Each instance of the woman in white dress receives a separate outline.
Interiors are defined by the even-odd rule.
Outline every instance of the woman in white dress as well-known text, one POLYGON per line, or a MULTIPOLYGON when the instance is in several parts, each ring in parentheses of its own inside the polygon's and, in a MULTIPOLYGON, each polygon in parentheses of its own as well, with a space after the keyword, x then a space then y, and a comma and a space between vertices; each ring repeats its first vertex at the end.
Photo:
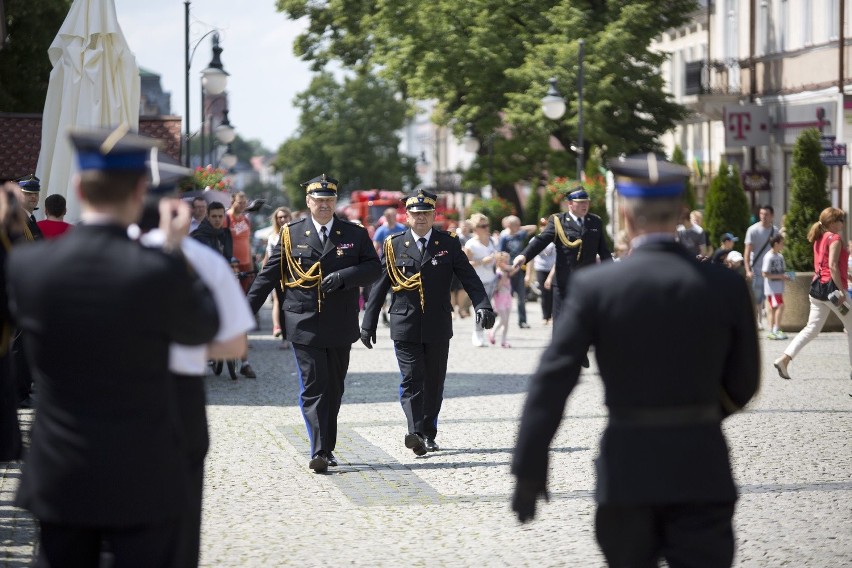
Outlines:
MULTIPOLYGON (((490 236, 490 225, 488 217, 480 213, 473 213, 469 220, 473 228, 473 236, 464 244, 464 249, 472 265, 483 284, 490 299, 496 283, 495 262, 497 250, 490 236)), ((473 345, 479 347, 487 347, 487 342, 483 328, 476 322, 472 338, 473 345)))

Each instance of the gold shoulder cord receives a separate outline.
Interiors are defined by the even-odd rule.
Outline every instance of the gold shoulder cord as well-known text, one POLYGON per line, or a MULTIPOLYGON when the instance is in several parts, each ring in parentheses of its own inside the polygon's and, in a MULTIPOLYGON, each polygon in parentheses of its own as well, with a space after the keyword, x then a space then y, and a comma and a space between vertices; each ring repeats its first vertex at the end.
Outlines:
MULTIPOLYGON (((11 328, 8 321, 3 323, 2 330, 0 330, 0 356, 5 356, 9 348, 11 333, 11 328)), ((10 241, 5 231, 6 230, 0 230, 0 244, 7 253, 11 250, 12 246, 10 241)))
POLYGON ((558 214, 553 214, 554 227, 557 236, 562 244, 568 248, 577 248, 577 259, 579 262, 582 249, 582 239, 579 238, 572 242, 568 241, 567 235, 565 234, 563 226, 558 214))
POLYGON ((322 273, 321 263, 317 262, 311 266, 308 271, 304 271, 299 263, 294 260, 292 256, 292 248, 288 224, 281 228, 280 239, 282 262, 280 262, 281 280, 281 286, 292 288, 297 287, 307 289, 317 287, 318 303, 318 311, 321 311, 321 297, 320 284, 323 278, 322 273), (294 279, 292 282, 288 282, 285 272, 285 266, 284 258, 286 258, 286 263, 290 273, 294 279))
POLYGON ((425 306, 423 289, 421 277, 421 273, 419 272, 407 278, 398 269, 395 264, 395 256, 392 243, 392 239, 388 238, 384 243, 386 263, 387 270, 391 283, 393 292, 398 292, 403 289, 408 291, 417 289, 420 296, 421 312, 425 311, 425 306))

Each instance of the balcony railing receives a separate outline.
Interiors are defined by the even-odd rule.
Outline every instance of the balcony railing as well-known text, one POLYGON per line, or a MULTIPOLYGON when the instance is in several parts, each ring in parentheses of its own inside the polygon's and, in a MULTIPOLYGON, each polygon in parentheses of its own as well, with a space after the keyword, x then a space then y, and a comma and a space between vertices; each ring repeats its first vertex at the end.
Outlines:
POLYGON ((741 69, 740 62, 732 59, 721 61, 701 61, 689 62, 685 64, 685 84, 684 95, 741 95, 741 69))

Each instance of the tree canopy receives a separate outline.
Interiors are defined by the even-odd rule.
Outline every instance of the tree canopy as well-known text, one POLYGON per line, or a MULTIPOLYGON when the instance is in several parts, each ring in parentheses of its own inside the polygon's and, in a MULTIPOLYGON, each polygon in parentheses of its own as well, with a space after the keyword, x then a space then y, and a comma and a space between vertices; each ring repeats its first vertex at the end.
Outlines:
POLYGON ((47 54, 48 49, 68 13, 73 0, 5 0, 5 17, 8 37, 0 52, 0 110, 7 112, 41 113, 44 107, 50 74, 52 67, 47 54))
POLYGON ((330 73, 321 73, 313 79, 308 89, 296 96, 295 105, 301 110, 298 130, 294 136, 285 141, 279 149, 274 164, 277 169, 284 172, 285 186, 293 204, 304 202, 304 193, 298 185, 323 173, 338 178, 340 183, 339 194, 345 195, 352 190, 364 188, 399 189, 406 185, 416 185, 415 160, 399 154, 400 139, 396 133, 404 124, 408 106, 404 101, 398 100, 385 82, 373 76, 363 74, 347 79, 340 85, 330 73))
MULTIPOLYGON (((435 0, 428 2, 412 0, 377 0, 371 3, 352 0, 277 0, 277 8, 293 19, 308 17, 308 30, 296 39, 295 51, 319 70, 333 60, 350 69, 375 69, 407 98, 438 101, 434 122, 451 126, 459 138, 469 121, 479 133, 493 133, 504 123, 511 127, 513 139, 524 138, 525 160, 532 170, 550 165, 553 156, 546 139, 551 132, 567 149, 577 137, 577 107, 578 39, 585 39, 584 80, 584 137, 587 151, 593 144, 606 148, 609 155, 659 149, 658 137, 685 116, 685 110, 664 92, 660 66, 668 56, 649 50, 651 40, 665 30, 685 23, 697 5, 694 0, 659 2, 652 0, 435 0), (569 110, 557 122, 546 119, 539 109, 550 76, 555 76, 569 110)), ((494 164, 513 163, 502 150, 517 152, 517 147, 494 144, 494 164)), ((564 160, 549 173, 569 176, 570 163, 564 160)), ((480 157, 487 160, 488 144, 480 145, 480 157)), ((501 193, 512 188, 494 182, 501 193)))

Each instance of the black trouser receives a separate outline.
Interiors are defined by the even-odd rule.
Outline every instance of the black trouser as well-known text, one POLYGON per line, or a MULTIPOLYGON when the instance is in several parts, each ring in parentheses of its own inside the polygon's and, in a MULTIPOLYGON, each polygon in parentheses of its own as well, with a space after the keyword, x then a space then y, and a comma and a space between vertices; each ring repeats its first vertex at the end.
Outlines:
POLYGON ((0 461, 9 461, 21 458, 22 448, 22 438, 18 420, 18 399, 11 371, 11 359, 8 352, 0 357, 0 461))
POLYGON ((599 505, 596 514, 596 537, 609 566, 613 568, 626 567, 636 568, 657 567, 659 558, 665 558, 671 568, 726 568, 732 565, 734 554, 734 538, 732 526, 734 503, 715 504, 675 504, 660 506, 633 506, 599 505))
POLYGON ((175 374, 175 383, 177 398, 177 405, 187 458, 188 471, 187 510, 180 520, 179 560, 175 563, 175 567, 197 567, 199 559, 203 491, 204 462, 209 446, 209 438, 206 411, 206 396, 203 376, 196 376, 175 374))
POLYGON ((545 281, 549 275, 549 271, 536 271, 536 278, 539 285, 540 299, 541 303, 542 317, 545 320, 551 320, 553 313, 553 288, 549 289, 545 289, 545 281))
POLYGON ((437 422, 443 399, 443 394, 449 348, 449 340, 444 342, 426 343, 418 343, 395 341, 395 350, 401 375, 400 394, 400 402, 407 419, 409 433, 419 433, 428 438, 434 439, 437 434, 437 422))
POLYGON ((566 297, 567 285, 562 287, 561 287, 554 281, 552 285, 552 318, 553 330, 554 332, 562 309, 562 305, 566 297))
POLYGON ((85 527, 41 521, 40 545, 36 566, 40 568, 96 568, 101 566, 101 556, 106 550, 113 560, 104 564, 118 568, 171 568, 175 565, 174 561, 180 531, 178 518, 160 520, 148 524, 124 528, 101 528, 85 527))
POLYGON ((525 324, 527 320, 526 311, 526 295, 525 272, 520 270, 510 277, 512 292, 517 296, 518 314, 519 324, 525 324))
POLYGON ((300 406, 306 425, 311 447, 311 457, 321 451, 327 454, 335 449, 337 433, 337 419, 344 391, 344 380, 348 369, 351 345, 324 348, 292 343, 301 387, 300 406))
POLYGON ((32 385, 32 376, 30 371, 30 367, 26 359, 23 334, 18 330, 11 343, 12 364, 12 375, 14 380, 17 398, 17 402, 20 403, 29 397, 32 385))

